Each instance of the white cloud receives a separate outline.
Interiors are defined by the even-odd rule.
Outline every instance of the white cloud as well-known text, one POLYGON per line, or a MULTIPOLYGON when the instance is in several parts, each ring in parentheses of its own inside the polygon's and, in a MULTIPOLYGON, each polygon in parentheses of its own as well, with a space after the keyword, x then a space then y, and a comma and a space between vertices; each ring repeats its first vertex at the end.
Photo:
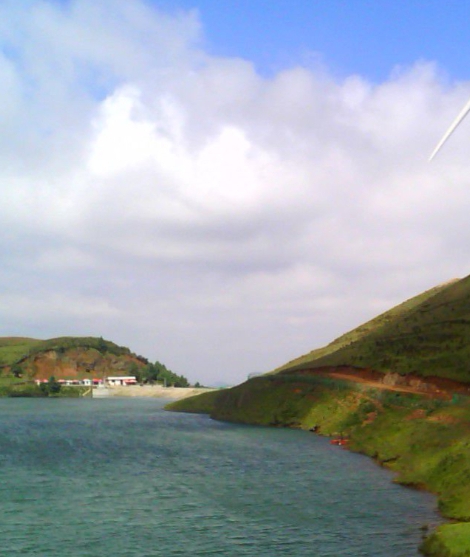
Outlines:
POLYGON ((0 143, 1 218, 5 228, 0 244, 3 274, 0 304, 4 333, 44 337, 65 334, 104 335, 197 380, 241 380, 249 372, 266 370, 326 342, 387 307, 441 281, 467 272, 469 182, 468 151, 470 128, 462 126, 431 166, 426 160, 440 134, 470 94, 470 84, 443 84, 433 64, 417 63, 414 67, 394 70, 387 81, 374 85, 359 75, 337 82, 325 72, 292 67, 269 79, 258 76, 248 61, 208 57, 200 48, 201 30, 196 14, 165 15, 140 2, 75 0, 64 6, 51 2, 31 0, 27 11, 11 0, 0 4, 0 35, 4 48, 0 63, 0 122, 4 129, 0 143))
POLYGON ((32 293, 26 293, 22 295, 1 295, 0 300, 0 305, 2 312, 2 321, 9 320, 16 322, 28 319, 35 323, 52 319, 64 320, 62 324, 66 330, 70 328, 66 321, 68 319, 96 319, 97 317, 114 319, 119 318, 119 311, 104 300, 99 298, 70 295, 49 293, 47 299, 42 299, 32 293))

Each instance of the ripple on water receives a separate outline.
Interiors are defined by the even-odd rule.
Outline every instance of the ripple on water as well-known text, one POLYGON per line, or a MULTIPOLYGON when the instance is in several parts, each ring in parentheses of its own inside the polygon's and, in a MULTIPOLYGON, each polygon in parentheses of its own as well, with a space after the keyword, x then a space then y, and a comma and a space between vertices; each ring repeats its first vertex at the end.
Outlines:
POLYGON ((158 402, 149 399, 113 400, 0 400, 0 466, 3 480, 0 486, 2 546, 5 555, 61 557, 227 556, 416 557, 423 523, 436 523, 433 497, 392 484, 390 475, 365 458, 333 448, 323 439, 303 432, 252 427, 218 423, 201 416, 163 412, 158 402))

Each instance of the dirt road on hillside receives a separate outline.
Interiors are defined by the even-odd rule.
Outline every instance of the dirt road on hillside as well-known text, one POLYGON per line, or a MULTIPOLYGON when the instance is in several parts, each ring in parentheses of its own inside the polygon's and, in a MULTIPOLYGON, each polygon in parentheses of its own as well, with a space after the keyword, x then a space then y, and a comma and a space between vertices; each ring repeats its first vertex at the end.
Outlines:
POLYGON ((396 373, 388 373, 384 374, 371 369, 361 368, 357 368, 350 366, 338 366, 336 367, 326 367, 288 372, 283 372, 287 375, 301 375, 308 376, 317 375, 325 377, 329 377, 359 383, 367 387, 377 389, 422 395, 431 398, 435 398, 450 399, 455 393, 470 396, 470 385, 463 383, 447 379, 432 376, 426 377, 414 375, 400 375, 396 373))
POLYGON ((390 385, 377 381, 368 380, 364 378, 340 373, 333 372, 325 375, 325 376, 354 382, 363 384, 368 387, 376 389, 417 394, 423 394, 431 397, 432 395, 438 393, 432 393, 415 387, 390 385))

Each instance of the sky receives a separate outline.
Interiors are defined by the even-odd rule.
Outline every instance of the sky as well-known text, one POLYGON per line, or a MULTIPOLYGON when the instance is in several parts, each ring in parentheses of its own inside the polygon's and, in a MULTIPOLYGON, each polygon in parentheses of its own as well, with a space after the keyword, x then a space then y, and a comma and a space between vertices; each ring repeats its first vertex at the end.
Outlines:
POLYGON ((362 0, 245 0, 236 2, 209 0, 0 0, 0 223, 0 336, 24 336, 45 339, 60 336, 103 336, 202 384, 237 384, 253 373, 265 372, 330 341, 381 312, 437 284, 470 274, 470 120, 464 121, 431 164, 427 160, 438 140, 470 96, 469 10, 465 2, 362 0))

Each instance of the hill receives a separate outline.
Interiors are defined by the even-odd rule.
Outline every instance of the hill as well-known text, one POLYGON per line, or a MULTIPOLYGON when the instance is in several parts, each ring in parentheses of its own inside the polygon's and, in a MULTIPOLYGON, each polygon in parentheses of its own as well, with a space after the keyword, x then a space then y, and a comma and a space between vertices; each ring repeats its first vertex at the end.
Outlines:
POLYGON ((178 375, 159 362, 151 363, 144 357, 131 352, 129 348, 118 345, 101 337, 62 337, 46 340, 18 337, 2 337, 0 341, 0 372, 7 383, 10 378, 19 378, 25 381, 36 379, 49 379, 52 375, 56 379, 79 379, 91 378, 102 379, 111 375, 133 375, 142 383, 151 383, 158 382, 179 387, 188 387, 189 383, 185 376, 178 375))
POLYGON ((325 347, 313 351, 290 362, 274 371, 280 372, 327 367, 346 366, 371 369, 383 373, 397 373, 403 375, 432 376, 445 378, 470 384, 470 277, 466 277, 436 287, 410 299, 340 337, 325 347))
POLYGON ((133 353, 127 348, 101 338, 91 337, 62 337, 45 340, 17 337, 2 337, 0 341, 0 369, 3 375, 12 375, 26 379, 47 379, 52 376, 56 378, 83 379, 91 376, 100 378, 110 375, 134 375, 149 363, 146 359, 133 353))

